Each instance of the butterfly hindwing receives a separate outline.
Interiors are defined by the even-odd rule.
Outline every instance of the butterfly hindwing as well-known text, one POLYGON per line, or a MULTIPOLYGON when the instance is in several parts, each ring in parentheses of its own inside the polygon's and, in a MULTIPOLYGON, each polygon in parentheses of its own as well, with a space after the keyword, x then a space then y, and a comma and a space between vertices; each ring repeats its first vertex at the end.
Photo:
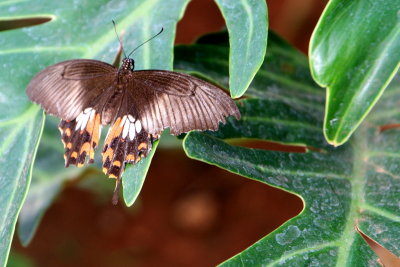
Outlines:
POLYGON ((147 133, 143 128, 140 121, 131 114, 128 114, 123 116, 118 117, 113 124, 110 129, 105 142, 102 155, 103 157, 103 172, 112 178, 120 178, 125 167, 126 163, 138 163, 142 158, 147 156, 152 146, 152 136, 147 133))
POLYGON ((59 127, 62 136, 62 140, 65 148, 65 153, 64 155, 66 168, 70 165, 76 165, 79 167, 83 166, 88 156, 89 158, 89 163, 94 163, 94 154, 99 142, 101 132, 100 113, 96 112, 96 110, 92 108, 87 108, 79 114, 77 118, 71 121, 61 120, 59 127))
POLYGON ((144 71, 133 71, 131 85, 128 89, 137 105, 143 107, 140 111, 140 118, 143 123, 143 127, 151 134, 159 134, 164 128, 170 128, 170 133, 176 135, 193 130, 217 130, 220 123, 225 123, 225 117, 232 115, 239 119, 240 115, 238 108, 228 95, 221 89, 211 84, 186 74, 174 72, 158 70, 144 71))

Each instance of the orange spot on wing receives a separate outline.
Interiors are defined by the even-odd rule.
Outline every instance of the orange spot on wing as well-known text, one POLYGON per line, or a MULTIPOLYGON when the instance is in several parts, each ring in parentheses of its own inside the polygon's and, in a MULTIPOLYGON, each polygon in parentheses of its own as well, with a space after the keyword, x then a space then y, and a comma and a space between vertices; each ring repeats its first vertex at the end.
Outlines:
POLYGON ((72 147, 72 143, 68 142, 70 143, 67 143, 66 147, 69 149, 73 148, 72 147))
POLYGON ((71 132, 70 128, 67 128, 65 131, 66 136, 69 136, 67 137, 71 136, 71 132))
POLYGON ((128 154, 126 158, 126 161, 135 161, 135 156, 132 154, 128 154))
POLYGON ((77 152, 73 152, 70 157, 73 158, 77 158, 78 156, 77 152))
POLYGON ((79 163, 78 162, 77 167, 79 167, 79 168, 84 166, 84 163, 79 163))
POLYGON ((109 178, 116 178, 114 179, 119 178, 113 174, 109 174, 109 178))
POLYGON ((99 143, 100 135, 100 114, 96 113, 93 126, 93 133, 92 142, 95 142, 97 144, 99 143))
POLYGON ((119 161, 114 161, 113 164, 113 166, 121 167, 121 162, 119 161))
POLYGON ((103 158, 103 162, 105 162, 108 156, 110 159, 111 160, 114 153, 113 149, 111 148, 107 148, 107 150, 103 153, 103 157, 101 158, 103 158))
POLYGON ((81 153, 86 152, 88 155, 90 148, 91 150, 91 146, 89 142, 85 142, 82 146, 80 150, 80 154, 83 154, 81 153))
POLYGON ((93 128, 94 122, 94 118, 90 119, 89 117, 86 125, 86 129, 90 134, 93 128))
POLYGON ((90 143, 86 142, 82 147, 80 152, 81 154, 84 150, 88 154, 90 159, 94 161, 94 150, 99 142, 100 134, 100 114, 96 112, 95 117, 88 121, 88 122, 85 129, 91 136, 91 138, 90 143))
POLYGON ((107 136, 105 143, 105 145, 110 145, 110 144, 114 137, 118 137, 121 134, 123 127, 119 127, 119 125, 121 120, 120 116, 115 122, 112 127, 108 135, 107 136))
POLYGON ((143 142, 139 144, 138 149, 139 150, 144 149, 142 148, 147 149, 148 145, 147 147, 147 143, 143 142))
POLYGON ((108 170, 107 168, 103 167, 103 170, 102 168, 103 173, 107 174, 108 170))

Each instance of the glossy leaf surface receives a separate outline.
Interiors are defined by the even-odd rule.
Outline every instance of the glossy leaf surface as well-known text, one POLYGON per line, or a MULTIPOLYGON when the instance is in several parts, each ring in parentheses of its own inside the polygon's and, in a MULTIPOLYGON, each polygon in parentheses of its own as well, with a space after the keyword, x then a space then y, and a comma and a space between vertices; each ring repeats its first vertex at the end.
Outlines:
MULTIPOLYGON (((399 129, 395 128, 381 132, 380 126, 400 122, 400 114, 396 108, 400 95, 400 78, 396 78, 382 97, 382 103, 376 107, 348 144, 335 148, 326 143, 322 131, 324 108, 324 90, 313 83, 305 57, 271 34, 266 60, 247 93, 247 98, 237 101, 243 118, 239 121, 233 119, 218 132, 191 132, 184 138, 184 148, 188 156, 292 193, 302 198, 305 206, 301 213, 239 254, 222 264, 228 266, 378 266, 377 257, 355 229, 356 224, 365 233, 398 256, 400 255, 399 243, 397 235, 400 225, 398 192, 399 188, 398 174, 400 170, 399 157, 400 146, 399 129), (278 142, 282 144, 297 144, 308 148, 307 153, 279 152, 235 146, 225 141, 232 139, 248 138, 278 142)), ((222 41, 207 43, 207 38, 202 38, 201 44, 191 47, 180 47, 176 53, 178 67, 183 69, 186 65, 194 72, 198 72, 222 84, 226 84, 228 50, 222 41), (189 55, 194 55, 195 61, 189 61, 189 55)))
POLYGON ((215 0, 225 18, 230 37, 229 80, 231 95, 234 99, 244 94, 261 65, 264 58, 267 45, 268 27, 267 8, 265 0, 243 0, 239 1, 223 0, 215 0))
POLYGON ((324 126, 324 133, 328 142, 336 146, 345 143, 376 103, 399 68, 400 64, 400 21, 399 17, 400 1, 393 1, 379 0, 375 1, 361 0, 348 1, 332 0, 327 6, 313 35, 310 46, 310 62, 314 78, 320 85, 327 88, 327 98, 324 126))
POLYGON ((41 112, 37 107, 29 107, 19 117, 0 121, 0 161, 2 167, 0 171, 0 186, 1 190, 0 197, 0 241, 0 266, 4 265, 8 256, 18 214, 21 208, 21 205, 25 198, 30 181, 32 161, 35 156, 36 150, 42 127, 43 119, 41 112))

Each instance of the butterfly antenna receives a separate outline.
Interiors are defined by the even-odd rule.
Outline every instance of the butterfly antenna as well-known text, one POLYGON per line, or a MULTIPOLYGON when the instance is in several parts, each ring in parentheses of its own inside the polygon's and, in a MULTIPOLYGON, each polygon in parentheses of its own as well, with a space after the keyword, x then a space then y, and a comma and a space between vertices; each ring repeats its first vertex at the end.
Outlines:
POLYGON ((163 32, 163 27, 162 27, 159 33, 158 33, 149 39, 138 46, 131 52, 129 53, 128 57, 135 51, 143 45, 150 41, 159 35, 163 32))
POLYGON ((116 24, 114 20, 112 20, 112 22, 114 26, 115 33, 119 41, 121 47, 124 54, 125 58, 127 58, 125 51, 123 47, 122 41, 121 40, 117 32, 116 28, 116 24))

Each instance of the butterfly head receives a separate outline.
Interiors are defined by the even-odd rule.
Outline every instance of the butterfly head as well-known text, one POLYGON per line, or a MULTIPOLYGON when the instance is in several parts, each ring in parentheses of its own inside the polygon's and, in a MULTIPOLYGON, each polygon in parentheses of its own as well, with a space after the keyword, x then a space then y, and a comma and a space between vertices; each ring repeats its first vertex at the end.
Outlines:
POLYGON ((112 22, 113 23, 115 32, 118 39, 124 55, 125 56, 123 60, 122 61, 122 65, 119 70, 132 71, 134 70, 134 60, 129 56, 131 55, 140 47, 153 39, 163 32, 163 28, 161 28, 160 32, 155 35, 138 46, 134 49, 127 55, 126 54, 124 49, 123 48, 122 42, 117 32, 115 22, 113 19, 112 22))
POLYGON ((123 59, 121 69, 126 70, 128 70, 133 71, 134 69, 134 60, 131 58, 127 57, 123 59))

